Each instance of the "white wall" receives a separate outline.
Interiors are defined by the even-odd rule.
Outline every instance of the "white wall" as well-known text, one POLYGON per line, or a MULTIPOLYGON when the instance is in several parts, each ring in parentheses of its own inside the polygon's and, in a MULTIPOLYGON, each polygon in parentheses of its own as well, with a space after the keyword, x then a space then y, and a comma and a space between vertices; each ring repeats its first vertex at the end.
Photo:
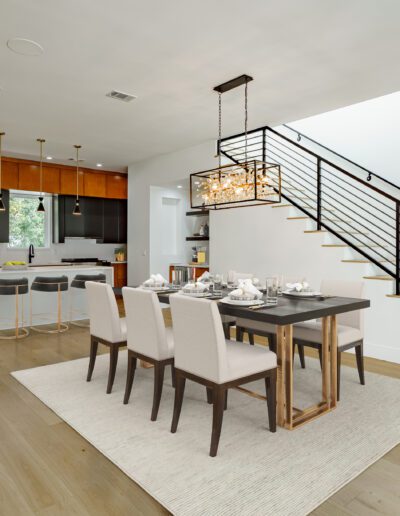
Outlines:
POLYGON ((400 91, 392 94, 380 97, 288 124, 310 137, 371 170, 400 186, 400 173, 398 163, 398 151, 400 147, 400 132, 399 128, 400 116, 400 91))
MULTIPOLYGON (((207 169, 216 165, 215 154, 215 142, 211 140, 200 145, 172 153, 160 156, 129 166, 128 177, 128 193, 129 197, 128 208, 128 254, 129 258, 128 269, 128 283, 132 285, 140 283, 150 275, 150 228, 151 223, 150 210, 150 194, 152 186, 161 186, 179 180, 187 180, 190 173, 207 169)), ((153 221, 156 226, 157 221, 153 221)))

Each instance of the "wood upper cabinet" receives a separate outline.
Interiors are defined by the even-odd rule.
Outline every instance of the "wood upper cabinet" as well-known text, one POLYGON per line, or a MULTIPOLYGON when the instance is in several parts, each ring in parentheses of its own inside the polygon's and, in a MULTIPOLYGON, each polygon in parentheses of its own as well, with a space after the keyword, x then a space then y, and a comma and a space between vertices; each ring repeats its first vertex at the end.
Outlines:
MULTIPOLYGON (((76 170, 64 168, 60 172, 60 194, 71 195, 76 195, 77 184, 76 177, 76 170)), ((79 194, 83 196, 84 188, 84 172, 80 170, 79 173, 79 194)))
MULTIPOLYGON (((40 192, 40 166, 35 164, 29 164, 21 163, 19 166, 19 176, 18 189, 21 190, 35 191, 40 192)), ((60 169, 56 167, 49 167, 43 164, 42 174, 43 188, 43 192, 48 193, 59 193, 60 189, 60 169)))
POLYGON ((19 185, 19 180, 18 182, 19 174, 19 168, 17 163, 6 161, 8 160, 2 159, 2 188, 9 190, 10 189, 18 189, 19 185))
POLYGON ((91 197, 98 197, 102 198, 106 197, 106 174, 99 172, 91 172, 84 170, 84 195, 91 197))
POLYGON ((127 177, 121 175, 113 174, 106 174, 106 197, 114 199, 127 199, 127 177))

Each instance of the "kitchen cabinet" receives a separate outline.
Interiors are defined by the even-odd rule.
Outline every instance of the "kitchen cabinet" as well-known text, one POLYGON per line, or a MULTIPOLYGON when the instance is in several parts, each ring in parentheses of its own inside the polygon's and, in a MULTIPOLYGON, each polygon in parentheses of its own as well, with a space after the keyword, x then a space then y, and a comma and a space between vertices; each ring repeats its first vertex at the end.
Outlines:
POLYGON ((111 199, 104 199, 104 243, 127 243, 127 200, 111 199))
POLYGON ((9 190, 10 189, 18 189, 19 183, 19 168, 17 163, 7 161, 3 159, 2 162, 2 188, 9 190))
POLYGON ((82 213, 81 218, 83 219, 84 227, 84 234, 85 238, 90 238, 102 241, 104 237, 104 203, 103 199, 92 198, 82 197, 81 211, 82 213))
POLYGON ((0 211, 0 243, 9 243, 9 190, 2 190, 2 199, 6 209, 5 211, 0 211))
MULTIPOLYGON (((63 168, 60 172, 60 194, 69 195, 76 195, 77 185, 76 174, 76 170, 71 168, 72 169, 63 168)), ((79 194, 83 194, 84 190, 84 179, 83 181, 84 173, 80 169, 79 174, 79 194)))
POLYGON ((106 174, 106 197, 113 199, 127 199, 127 177, 115 174, 106 174))
POLYGON ((99 172, 90 172, 85 169, 83 178, 84 184, 83 192, 84 196, 106 198, 106 174, 99 172))
MULTIPOLYGON (((19 172, 18 189, 39 192, 41 191, 40 184, 40 168, 39 164, 24 164, 19 164, 19 172)), ((60 190, 60 169, 56 167, 52 167, 43 165, 42 172, 42 191, 46 193, 58 193, 60 190)))

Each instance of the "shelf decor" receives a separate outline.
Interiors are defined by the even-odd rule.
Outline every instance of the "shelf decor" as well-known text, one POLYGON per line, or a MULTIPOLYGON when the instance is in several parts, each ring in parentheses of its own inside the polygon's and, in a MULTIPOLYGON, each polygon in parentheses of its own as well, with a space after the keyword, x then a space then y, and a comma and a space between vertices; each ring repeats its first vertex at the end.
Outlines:
POLYGON ((5 132, 0 132, 0 212, 2 212, 6 211, 5 205, 2 198, 1 184, 2 176, 1 164, 2 156, 2 139, 5 134, 5 132))
POLYGON ((243 75, 214 88, 218 93, 219 118, 218 155, 219 162, 217 168, 190 174, 190 187, 191 209, 218 209, 280 203, 281 199, 281 170, 279 164, 271 163, 248 157, 248 83, 253 79, 247 75, 243 75), (245 145, 244 160, 232 164, 222 165, 221 158, 220 143, 222 135, 222 104, 221 99, 222 93, 245 84, 245 98, 244 139, 245 145))

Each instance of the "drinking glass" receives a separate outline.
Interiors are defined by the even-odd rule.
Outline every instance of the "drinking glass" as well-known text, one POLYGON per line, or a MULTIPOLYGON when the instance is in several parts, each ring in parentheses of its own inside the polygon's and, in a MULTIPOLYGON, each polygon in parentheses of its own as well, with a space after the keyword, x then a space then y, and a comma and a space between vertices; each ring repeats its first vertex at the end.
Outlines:
POLYGON ((219 274, 215 274, 214 277, 214 288, 219 290, 222 288, 223 282, 223 275, 219 274))
POLYGON ((283 284, 283 275, 278 275, 277 278, 277 294, 278 296, 282 296, 283 284))
POLYGON ((266 280, 266 303, 272 305, 276 305, 278 301, 278 280, 276 276, 272 276, 274 277, 267 277, 266 280))

